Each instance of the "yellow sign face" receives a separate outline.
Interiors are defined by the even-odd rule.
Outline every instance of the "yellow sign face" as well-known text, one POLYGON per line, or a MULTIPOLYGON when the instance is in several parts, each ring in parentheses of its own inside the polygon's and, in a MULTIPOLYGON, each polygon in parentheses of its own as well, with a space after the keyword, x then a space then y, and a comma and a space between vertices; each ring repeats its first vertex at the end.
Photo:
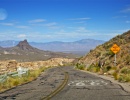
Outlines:
POLYGON ((115 44, 110 48, 111 52, 112 50, 114 54, 115 52, 115 55, 118 51, 119 53, 120 47, 116 44, 115 44))

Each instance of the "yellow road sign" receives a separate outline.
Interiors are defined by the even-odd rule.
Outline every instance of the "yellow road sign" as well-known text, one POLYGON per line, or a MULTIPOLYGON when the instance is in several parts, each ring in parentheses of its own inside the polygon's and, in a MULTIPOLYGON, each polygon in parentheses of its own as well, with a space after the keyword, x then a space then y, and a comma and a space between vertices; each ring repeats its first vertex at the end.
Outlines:
POLYGON ((116 44, 114 44, 110 49, 112 52, 116 54, 118 51, 119 53, 120 47, 116 44))

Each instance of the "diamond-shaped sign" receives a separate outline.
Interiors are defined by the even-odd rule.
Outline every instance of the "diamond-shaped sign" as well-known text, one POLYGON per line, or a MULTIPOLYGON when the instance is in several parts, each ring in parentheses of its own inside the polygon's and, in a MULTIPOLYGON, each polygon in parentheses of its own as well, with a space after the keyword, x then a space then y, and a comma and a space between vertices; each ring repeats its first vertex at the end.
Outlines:
POLYGON ((116 44, 114 44, 110 49, 112 52, 116 54, 118 51, 119 53, 120 47, 116 44))

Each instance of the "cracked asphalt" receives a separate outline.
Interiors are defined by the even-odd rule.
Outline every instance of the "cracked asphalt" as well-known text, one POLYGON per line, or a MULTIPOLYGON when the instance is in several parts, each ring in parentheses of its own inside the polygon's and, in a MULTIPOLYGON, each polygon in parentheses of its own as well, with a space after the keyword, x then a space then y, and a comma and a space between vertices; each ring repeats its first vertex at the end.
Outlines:
POLYGON ((3 93, 0 93, 0 100, 40 100, 41 98, 46 96, 56 89, 63 81, 64 79, 64 73, 62 70, 69 73, 69 80, 67 84, 64 89, 59 92, 58 94, 51 98, 51 100, 130 100, 130 93, 126 91, 119 85, 107 80, 101 78, 88 73, 73 69, 73 67, 55 67, 57 68, 52 68, 47 70, 40 75, 37 79, 31 82, 14 88, 10 90, 3 93))
POLYGON ((130 100, 130 93, 126 92, 120 85, 110 82, 112 81, 105 80, 101 78, 88 73, 73 69, 72 67, 67 67, 69 68, 64 67, 64 69, 68 71, 70 76, 68 84, 62 91, 53 98, 51 99, 54 100, 130 100))

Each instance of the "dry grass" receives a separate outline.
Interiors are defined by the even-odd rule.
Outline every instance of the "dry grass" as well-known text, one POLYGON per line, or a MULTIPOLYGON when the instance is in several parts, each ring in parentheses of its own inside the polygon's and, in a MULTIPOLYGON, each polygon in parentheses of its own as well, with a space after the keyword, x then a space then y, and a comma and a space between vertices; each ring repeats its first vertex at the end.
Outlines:
POLYGON ((37 78, 46 68, 44 67, 42 67, 36 70, 33 70, 28 72, 28 75, 24 75, 21 77, 16 76, 14 77, 8 77, 8 78, 4 83, 0 83, 0 91, 3 91, 11 88, 25 83, 28 82, 29 82, 37 78))

